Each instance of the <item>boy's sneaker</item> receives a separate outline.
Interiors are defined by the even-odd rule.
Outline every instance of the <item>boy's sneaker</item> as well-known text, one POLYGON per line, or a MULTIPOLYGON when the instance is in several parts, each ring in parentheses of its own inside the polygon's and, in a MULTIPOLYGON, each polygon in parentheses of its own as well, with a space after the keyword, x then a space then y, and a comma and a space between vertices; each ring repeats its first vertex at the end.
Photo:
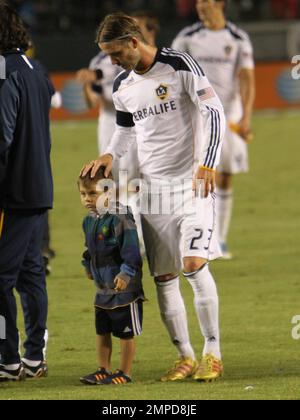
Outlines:
POLYGON ((18 368, 19 369, 11 370, 7 369, 4 365, 0 366, 0 382, 11 381, 20 381, 25 380, 26 376, 25 370, 22 364, 20 364, 18 368))
POLYGON ((116 370, 116 372, 115 372, 99 382, 99 385, 122 385, 133 382, 132 381, 131 378, 124 374, 124 372, 120 370, 116 370))
POLYGON ((48 375, 48 369, 47 362, 45 361, 41 361, 41 362, 38 366, 34 367, 30 366, 23 361, 22 362, 25 372, 27 378, 36 378, 47 377, 48 375))
POLYGON ((104 368, 100 368, 95 372, 93 373, 80 378, 80 382, 86 385, 95 385, 100 384, 100 382, 106 378, 110 375, 111 375, 111 372, 109 372, 104 368))

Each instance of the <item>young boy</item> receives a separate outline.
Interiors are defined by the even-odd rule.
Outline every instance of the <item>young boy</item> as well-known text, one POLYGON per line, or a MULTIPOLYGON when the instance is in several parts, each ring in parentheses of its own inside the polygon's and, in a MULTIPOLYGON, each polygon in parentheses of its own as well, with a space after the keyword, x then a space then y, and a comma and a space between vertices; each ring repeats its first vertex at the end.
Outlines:
MULTIPOLYGON (((144 296, 142 285, 142 259, 140 254, 139 243, 135 222, 129 208, 113 201, 111 197, 112 187, 100 188, 101 181, 107 183, 104 173, 105 168, 101 167, 95 178, 91 179, 89 174, 79 178, 78 183, 82 204, 90 211, 83 223, 87 249, 83 255, 83 264, 86 269, 88 277, 94 280, 97 290, 95 301, 96 343, 98 362, 99 367, 97 371, 79 379, 83 384, 96 385, 125 384, 131 382, 131 368, 135 353, 135 345, 134 336, 140 335, 142 331, 142 307, 144 296), (121 355, 120 368, 111 374, 112 335, 120 339, 121 355)), ((110 175, 110 182, 113 182, 110 175)))

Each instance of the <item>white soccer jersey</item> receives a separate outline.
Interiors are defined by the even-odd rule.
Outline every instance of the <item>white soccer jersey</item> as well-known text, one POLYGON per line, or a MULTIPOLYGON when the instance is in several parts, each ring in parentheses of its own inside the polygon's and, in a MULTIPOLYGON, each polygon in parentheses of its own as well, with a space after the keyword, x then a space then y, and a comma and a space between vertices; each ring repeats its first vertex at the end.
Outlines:
POLYGON ((200 64, 220 98, 225 110, 226 115, 230 115, 241 107, 241 100, 237 75, 240 69, 254 69, 253 49, 249 37, 245 32, 228 21, 224 29, 218 31, 214 31, 207 28, 200 22, 197 23, 182 30, 174 40, 172 46, 175 49, 188 53, 200 64))
POLYGON ((114 158, 120 158, 136 138, 138 146, 138 156, 140 173, 144 177, 172 180, 191 179, 199 165, 203 165, 209 168, 216 168, 219 161, 221 146, 225 129, 225 120, 223 108, 219 99, 200 66, 188 54, 175 51, 168 48, 158 50, 154 63, 146 73, 139 74, 134 71, 128 72, 124 71, 115 79, 113 98, 117 114, 117 127, 112 140, 106 152, 112 154, 114 158))
POLYGON ((110 57, 102 52, 98 54, 92 59, 89 65, 89 70, 96 70, 100 69, 103 73, 103 78, 95 84, 101 86, 101 90, 100 92, 104 99, 105 99, 106 105, 110 105, 111 108, 113 108, 112 97, 113 86, 114 80, 119 73, 122 69, 119 67, 112 65, 110 57))

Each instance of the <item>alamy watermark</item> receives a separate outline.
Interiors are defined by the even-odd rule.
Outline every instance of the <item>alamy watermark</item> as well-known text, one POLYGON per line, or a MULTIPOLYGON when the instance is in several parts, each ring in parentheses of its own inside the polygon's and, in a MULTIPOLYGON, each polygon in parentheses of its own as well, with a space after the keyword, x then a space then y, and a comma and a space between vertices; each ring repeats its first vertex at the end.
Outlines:
POLYGON ((6 322, 4 317, 0 315, 0 338, 1 340, 5 340, 6 338, 6 322))
POLYGON ((299 80, 300 78, 300 55, 297 55, 292 58, 292 64, 295 64, 295 68, 294 66, 291 73, 293 79, 295 80, 299 80))
POLYGON ((128 181, 128 176, 127 171, 120 171, 118 185, 112 179, 103 179, 97 182, 97 189, 100 195, 97 201, 97 210, 99 214, 107 211, 104 205, 108 198, 110 202, 118 201, 124 206, 120 211, 112 208, 110 212, 127 213, 127 206, 133 207, 134 212, 141 214, 164 215, 176 215, 193 214, 201 216, 202 207, 199 200, 204 197, 204 180, 196 180, 194 183, 194 190, 192 189, 193 179, 165 180, 161 180, 153 179, 149 180, 141 179, 135 179, 128 181))
POLYGON ((295 340, 300 340, 300 315, 295 315, 292 319, 292 324, 295 325, 292 329, 292 338, 295 340))

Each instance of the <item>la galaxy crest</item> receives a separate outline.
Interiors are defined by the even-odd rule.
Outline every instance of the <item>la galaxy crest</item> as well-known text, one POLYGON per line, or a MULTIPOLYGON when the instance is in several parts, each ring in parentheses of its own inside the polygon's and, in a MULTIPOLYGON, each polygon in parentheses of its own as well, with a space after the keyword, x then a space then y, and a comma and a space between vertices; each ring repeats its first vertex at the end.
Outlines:
POLYGON ((231 54, 233 47, 230 45, 226 45, 224 48, 224 50, 227 56, 229 56, 231 54))
POLYGON ((156 89, 156 93, 159 99, 164 100, 167 98, 168 94, 168 89, 167 85, 163 84, 159 84, 161 85, 156 89))

